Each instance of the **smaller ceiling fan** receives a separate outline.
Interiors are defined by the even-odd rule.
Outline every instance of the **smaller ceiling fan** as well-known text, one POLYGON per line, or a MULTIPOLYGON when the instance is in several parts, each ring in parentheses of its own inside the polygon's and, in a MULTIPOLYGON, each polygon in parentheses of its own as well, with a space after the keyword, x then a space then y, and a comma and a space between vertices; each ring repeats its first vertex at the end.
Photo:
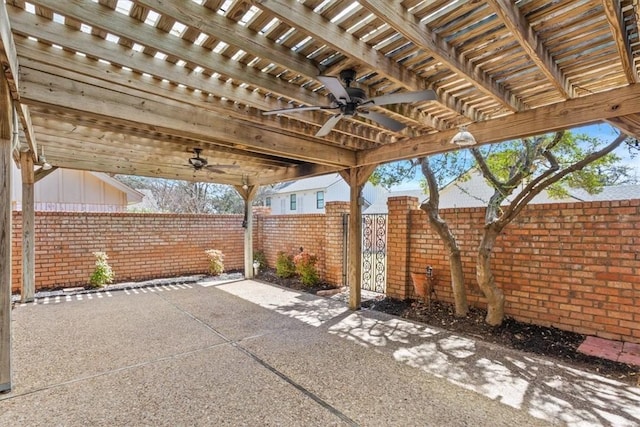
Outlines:
POLYGON ((188 160, 189 164, 195 171, 199 171, 203 169, 213 172, 218 173, 226 173, 225 171, 219 168, 236 168, 240 166, 234 164, 222 165, 208 165, 207 159, 201 156, 203 149, 201 148, 193 148, 194 157, 190 157, 188 160))
POLYGON ((399 131, 405 128, 405 124, 377 112, 368 110, 367 107, 403 103, 410 103, 433 100, 437 99, 436 93, 432 90, 405 92, 384 95, 368 99, 364 90, 350 86, 356 76, 356 71, 352 69, 340 71, 340 79, 332 76, 316 76, 331 94, 331 104, 327 106, 310 106, 280 109, 263 112, 263 115, 271 115, 285 113, 319 110, 338 110, 321 128, 316 134, 317 138, 328 135, 342 117, 353 117, 360 115, 376 122, 394 131, 399 131), (345 81, 345 86, 341 85, 340 80, 345 81))

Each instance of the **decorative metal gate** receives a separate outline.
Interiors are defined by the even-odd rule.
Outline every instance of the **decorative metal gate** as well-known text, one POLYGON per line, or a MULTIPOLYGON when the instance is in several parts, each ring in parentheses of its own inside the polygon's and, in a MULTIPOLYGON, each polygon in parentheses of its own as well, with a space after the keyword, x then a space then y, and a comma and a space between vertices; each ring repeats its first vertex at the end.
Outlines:
POLYGON ((362 216, 363 220, 362 229, 362 289, 383 293, 386 291, 386 252, 387 230, 387 214, 368 214, 362 216))

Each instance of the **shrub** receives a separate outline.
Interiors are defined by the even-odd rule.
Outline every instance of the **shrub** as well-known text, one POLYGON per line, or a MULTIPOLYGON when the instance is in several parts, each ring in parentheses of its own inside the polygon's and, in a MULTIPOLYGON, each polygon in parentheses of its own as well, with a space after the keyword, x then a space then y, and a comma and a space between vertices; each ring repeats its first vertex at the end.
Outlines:
POLYGON ((209 259, 209 272, 212 276, 216 276, 221 274, 224 270, 224 265, 223 261, 224 259, 224 255, 221 250, 211 249, 205 251, 209 259))
POLYGON ((276 275, 281 278, 288 278, 293 276, 296 271, 292 255, 289 255, 282 251, 280 251, 277 258, 276 265, 276 275))
POLYGON ((316 256, 305 251, 302 251, 293 258, 296 273, 300 276, 303 285, 311 287, 319 283, 320 279, 316 268, 317 258, 316 256))
POLYGON ((108 255, 104 252, 97 251, 92 253, 96 258, 94 270, 89 279, 89 283, 91 287, 96 288, 102 287, 105 285, 113 282, 115 275, 111 267, 108 263, 108 255))
POLYGON ((253 252, 253 260, 259 262, 260 266, 258 268, 263 269, 268 266, 267 265, 266 256, 263 251, 259 250, 253 252))

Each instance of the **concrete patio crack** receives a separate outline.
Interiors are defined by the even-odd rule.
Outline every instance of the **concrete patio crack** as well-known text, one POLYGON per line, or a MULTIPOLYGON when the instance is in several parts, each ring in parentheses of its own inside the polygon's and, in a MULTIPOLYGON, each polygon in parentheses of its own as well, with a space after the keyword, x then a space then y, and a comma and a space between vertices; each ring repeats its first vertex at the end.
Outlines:
POLYGON ((209 330, 225 342, 248 356, 260 365, 284 381, 328 411, 349 425, 354 426, 360 425, 350 418, 348 416, 313 392, 297 382, 261 358, 257 355, 241 345, 238 341, 231 339, 203 320, 160 295, 158 295, 162 298, 169 304, 193 320, 199 323, 209 330))

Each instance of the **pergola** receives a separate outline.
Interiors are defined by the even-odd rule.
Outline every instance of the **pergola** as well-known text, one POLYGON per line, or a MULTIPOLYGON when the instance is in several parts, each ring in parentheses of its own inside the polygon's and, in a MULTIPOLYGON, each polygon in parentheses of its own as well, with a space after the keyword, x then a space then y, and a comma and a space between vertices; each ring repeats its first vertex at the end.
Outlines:
MULTIPOLYGON (((0 58, 4 72, 0 77, 0 338, 0 390, 10 390, 11 194, 11 161, 20 165, 23 183, 23 299, 34 297, 33 184, 49 172, 42 168, 43 158, 55 168, 63 168, 230 184, 244 197, 248 211, 258 186, 329 172, 340 172, 351 187, 349 259, 360 259, 360 190, 378 164, 458 149, 449 142, 463 124, 482 145, 605 120, 630 135, 640 137, 639 33, 640 11, 639 0, 297 0, 29 0, 8 0, 0 4, 0 58), (406 125, 402 131, 393 131, 364 115, 343 117, 326 137, 314 136, 335 111, 323 110, 263 115, 266 110, 330 104, 329 92, 317 75, 338 76, 345 68, 357 71, 356 85, 369 97, 428 89, 434 90, 438 100, 368 107, 372 111, 406 125), (196 171, 187 161, 199 147, 210 166, 196 171)), ((351 291, 350 308, 359 308, 360 262, 351 262, 348 274, 351 291)), ((251 275, 251 221, 245 235, 245 271, 251 275)))

